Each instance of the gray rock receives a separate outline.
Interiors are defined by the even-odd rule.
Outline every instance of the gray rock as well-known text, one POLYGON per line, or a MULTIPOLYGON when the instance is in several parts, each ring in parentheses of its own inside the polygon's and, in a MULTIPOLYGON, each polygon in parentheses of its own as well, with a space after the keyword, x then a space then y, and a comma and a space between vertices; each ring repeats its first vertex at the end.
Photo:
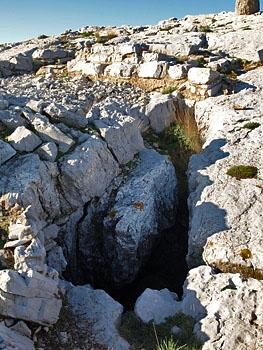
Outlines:
POLYGON ((158 235, 165 229, 171 227, 174 223, 174 218, 177 200, 177 182, 173 166, 166 156, 162 156, 153 150, 146 149, 140 152, 137 166, 131 172, 126 181, 118 190, 115 200, 115 204, 109 210, 109 214, 104 220, 104 234, 103 232, 104 251, 103 255, 106 262, 105 271, 105 279, 116 285, 132 282, 149 257, 152 247, 158 235))
POLYGON ((250 15, 260 11, 260 1, 258 0, 236 0, 235 9, 235 13, 238 15, 250 15))
POLYGON ((113 179, 113 178, 117 176, 120 170, 117 163, 108 149, 105 142, 95 136, 91 136, 86 142, 76 147, 74 151, 60 159, 60 175, 59 180, 64 197, 73 208, 78 208, 86 203, 94 197, 100 197, 113 179))
POLYGON ((29 154, 27 155, 21 156, 16 159, 12 159, 1 167, 0 189, 0 196, 1 202, 4 202, 7 209, 18 203, 22 208, 26 208, 31 205, 38 216, 44 219, 48 217, 49 219, 58 216, 60 212, 60 205, 59 198, 54 179, 58 174, 57 166, 53 163, 43 163, 36 154, 29 154))
POLYGON ((70 137, 62 132, 58 127, 52 124, 48 121, 48 118, 42 115, 38 114, 32 114, 24 112, 24 114, 31 122, 40 137, 43 141, 50 142, 54 142, 58 145, 59 151, 63 153, 68 152, 70 148, 75 144, 74 140, 70 137))
POLYGON ((190 315, 200 322, 195 325, 195 332, 204 344, 202 349, 211 350, 224 349, 235 350, 239 343, 244 349, 253 348, 260 348, 263 339, 261 330, 262 324, 262 282, 251 278, 247 279, 243 279, 239 274, 231 274, 227 273, 219 274, 215 274, 209 266, 201 266, 190 271, 184 286, 184 293, 182 303, 182 312, 186 314, 190 315))
POLYGON ((11 58, 10 63, 14 65, 14 70, 22 72, 31 72, 33 69, 33 64, 32 57, 26 55, 20 54, 19 54, 15 57, 11 58))
POLYGON ((147 288, 139 298, 137 299, 134 310, 136 314, 144 323, 148 323, 152 320, 157 324, 164 322, 167 317, 172 316, 176 314, 181 311, 181 307, 177 294, 171 292, 167 289, 163 289, 159 291, 157 290, 152 290, 147 288))
POLYGON ((32 270, 29 270, 22 275, 12 270, 2 270, 0 273, 0 296, 1 294, 0 303, 1 315, 8 317, 34 322, 39 324, 48 325, 56 323, 58 319, 59 314, 62 304, 60 299, 56 295, 58 291, 57 288, 58 282, 50 278, 45 277, 37 272, 32 270))
POLYGON ((21 350, 35 350, 35 347, 33 341, 27 337, 18 333, 18 332, 13 330, 9 328, 4 325, 4 322, 0 322, 0 342, 2 347, 0 348, 10 350, 16 348, 14 349, 21 350), (1 343, 1 339, 2 337, 2 341, 1 343))
POLYGON ((73 127, 80 128, 84 128, 87 126, 88 122, 86 118, 76 113, 71 112, 61 105, 56 103, 52 103, 45 108, 44 111, 47 114, 56 122, 63 122, 63 123, 73 127))
POLYGON ((58 150, 56 144, 53 142, 47 142, 39 147, 35 152, 36 153, 39 155, 42 160, 51 161, 55 161, 58 153, 58 150))
POLYGON ((39 137, 25 127, 23 126, 19 126, 21 127, 17 127, 15 131, 8 137, 8 139, 11 145, 18 151, 32 152, 35 149, 39 146, 42 142, 39 137))
POLYGON ((15 130, 17 127, 22 126, 26 126, 26 120, 23 118, 18 114, 14 112, 7 110, 1 111, 0 109, 0 121, 10 130, 15 130))
POLYGON ((133 159, 134 155, 144 149, 143 139, 137 126, 137 123, 135 119, 129 116, 117 114, 112 111, 112 115, 109 114, 108 117, 101 118, 93 121, 96 128, 99 129, 101 135, 106 142, 108 147, 114 154, 120 164, 125 164, 133 159))
POLYGON ((19 333, 22 335, 23 335, 30 338, 32 334, 32 332, 25 322, 21 321, 19 321, 11 327, 10 328, 10 329, 19 333))
POLYGON ((169 75, 172 79, 177 80, 183 79, 187 77, 188 70, 191 68, 191 65, 187 64, 178 64, 170 66, 169 65, 168 73, 169 75))
POLYGON ((133 70, 134 70, 134 65, 126 63, 122 63, 114 63, 108 66, 107 67, 104 72, 105 75, 110 74, 108 75, 112 77, 127 78, 131 78, 133 70))
POLYGON ((151 126, 157 133, 162 131, 174 121, 176 116, 175 111, 175 107, 173 99, 170 96, 157 93, 152 95, 150 100, 145 109, 145 114, 148 118, 151 126))
POLYGON ((13 157, 16 153, 16 151, 6 142, 0 139, 0 165, 4 164, 7 161, 13 157))
POLYGON ((90 285, 72 287, 74 286, 68 284, 66 295, 72 310, 78 319, 78 323, 85 327, 85 323, 91 325, 95 340, 98 344, 103 344, 111 348, 121 350, 128 350, 130 347, 126 340, 125 340, 119 335, 116 327, 120 324, 123 311, 123 306, 114 300, 105 292, 101 290, 93 290, 90 285))

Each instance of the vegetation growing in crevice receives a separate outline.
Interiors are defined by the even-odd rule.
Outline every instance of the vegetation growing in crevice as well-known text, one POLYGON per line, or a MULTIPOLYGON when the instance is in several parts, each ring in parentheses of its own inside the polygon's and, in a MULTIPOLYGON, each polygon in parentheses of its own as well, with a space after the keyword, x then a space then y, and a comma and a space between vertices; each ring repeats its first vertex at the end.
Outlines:
POLYGON ((246 123, 243 127, 243 128, 247 128, 248 129, 253 130, 259 127, 260 125, 260 123, 256 122, 250 122, 246 123))
POLYGON ((184 349, 193 350, 201 349, 201 344, 196 338, 193 333, 193 329, 196 322, 192 317, 179 313, 175 316, 167 317, 165 322, 158 325, 156 325, 151 321, 147 323, 142 322, 141 319, 136 316, 134 312, 128 312, 123 315, 122 322, 118 328, 120 335, 126 339, 131 345, 133 349, 140 350, 138 349, 152 350, 156 349, 165 350, 165 341, 167 344, 170 342, 171 346, 177 346, 176 349, 182 345, 184 349), (171 331, 174 326, 180 327, 180 332, 176 335, 171 334, 171 331), (164 346, 158 348, 158 344, 156 340, 156 335, 157 335, 159 344, 164 346), (167 341, 168 338, 171 341, 167 341))
POLYGON ((253 166, 243 165, 236 165, 238 166, 234 166, 229 169, 228 168, 227 175, 234 177, 239 180, 243 179, 254 178, 257 176, 258 170, 257 168, 253 166))

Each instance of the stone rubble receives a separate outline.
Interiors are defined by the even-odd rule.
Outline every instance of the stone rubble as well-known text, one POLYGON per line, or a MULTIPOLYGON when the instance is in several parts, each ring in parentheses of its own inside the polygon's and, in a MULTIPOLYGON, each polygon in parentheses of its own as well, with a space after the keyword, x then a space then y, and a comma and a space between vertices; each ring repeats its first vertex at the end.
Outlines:
MULTIPOLYGON (((174 225, 177 202, 177 181, 173 166, 167 156, 160 155, 143 142, 144 131, 161 132, 178 118, 194 112, 197 125, 204 143, 202 153, 192 156, 188 167, 190 224, 187 263, 191 269, 185 282, 182 300, 166 289, 159 291, 146 290, 137 301, 135 310, 144 322, 154 319, 156 323, 162 322, 166 316, 182 312, 196 319, 195 333, 204 343, 203 349, 239 349, 257 348, 262 344, 261 299, 263 266, 262 237, 262 190, 263 186, 262 107, 263 16, 260 12, 247 17, 224 12, 217 14, 173 18, 146 27, 84 27, 78 30, 18 43, 0 45, 0 210, 1 214, 0 287, 0 348, 33 349, 35 337, 26 322, 49 327, 57 322, 62 305, 61 294, 65 294, 77 318, 81 316, 81 324, 93 323, 93 330, 97 342, 116 349, 129 349, 130 345, 116 332, 124 308, 103 291, 94 289, 84 280, 96 281, 102 277, 116 287, 133 281, 147 260, 156 236, 174 225), (257 167, 256 178, 239 180, 226 174, 230 167, 243 164, 257 167), (67 276, 73 283, 85 282, 85 286, 58 283, 67 276), (259 123, 255 129, 247 129, 248 122, 259 123), (237 76, 242 65, 247 72, 237 76)), ((60 345, 67 342, 67 335, 62 332, 60 345)), ((237 0, 236 14, 242 13, 237 0)))

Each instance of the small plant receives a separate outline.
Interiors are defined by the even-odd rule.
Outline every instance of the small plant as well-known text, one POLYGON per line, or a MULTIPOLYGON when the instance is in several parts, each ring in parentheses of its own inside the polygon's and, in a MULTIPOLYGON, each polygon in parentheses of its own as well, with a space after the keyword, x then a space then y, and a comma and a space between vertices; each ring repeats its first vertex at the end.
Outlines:
POLYGON ((204 58, 205 57, 198 57, 195 61, 198 63, 199 67, 204 67, 207 62, 206 61, 204 58))
POLYGON ((238 166, 234 166, 230 168, 227 172, 227 175, 234 177, 239 180, 244 179, 250 178, 254 178, 257 176, 258 170, 257 168, 253 166, 239 165, 238 166))
POLYGON ((83 38, 87 38, 93 36, 94 36, 94 32, 90 31, 89 32, 85 32, 81 33, 81 35, 83 38))
POLYGON ((48 38, 48 36, 43 34, 41 35, 39 35, 38 38, 39 40, 48 38))
POLYGON ((164 340, 157 346, 157 350, 175 350, 186 349, 186 345, 180 346, 179 347, 177 340, 175 343, 172 338, 167 341, 168 340, 164 340))
POLYGON ((162 93, 165 94, 171 94, 178 89, 175 87, 166 87, 168 88, 164 89, 162 93))
POLYGON ((207 26, 202 26, 200 27, 200 31, 206 33, 213 32, 213 30, 209 27, 211 26, 205 25, 207 26))
POLYGON ((246 123, 243 127, 243 128, 247 128, 248 129, 253 130, 259 127, 260 125, 260 123, 256 122, 250 122, 246 123))

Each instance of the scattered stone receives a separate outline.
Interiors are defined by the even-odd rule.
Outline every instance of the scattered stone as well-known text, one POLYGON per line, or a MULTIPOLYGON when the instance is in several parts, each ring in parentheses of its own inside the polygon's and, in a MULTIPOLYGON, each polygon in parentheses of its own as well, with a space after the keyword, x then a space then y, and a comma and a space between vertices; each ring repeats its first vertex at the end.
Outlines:
POLYGON ((39 137, 25 127, 23 126, 19 126, 8 138, 8 140, 13 147, 14 148, 18 151, 24 152, 31 152, 39 146, 42 142, 39 137))

